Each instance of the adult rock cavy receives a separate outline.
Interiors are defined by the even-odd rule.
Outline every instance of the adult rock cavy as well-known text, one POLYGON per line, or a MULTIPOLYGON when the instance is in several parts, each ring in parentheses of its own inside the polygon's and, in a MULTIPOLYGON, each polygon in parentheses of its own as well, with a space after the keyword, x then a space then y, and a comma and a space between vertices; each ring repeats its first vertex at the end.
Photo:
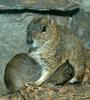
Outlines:
POLYGON ((34 19, 28 26, 27 37, 27 43, 29 43, 31 39, 30 38, 29 36, 32 35, 32 42, 33 40, 32 47, 36 48, 35 50, 29 53, 29 57, 30 56, 35 59, 39 63, 42 68, 41 72, 41 76, 35 83, 36 85, 40 85, 50 77, 60 66, 61 65, 67 60, 68 60, 73 67, 75 71, 75 75, 74 76, 69 82, 70 83, 81 82, 84 74, 85 64, 86 51, 85 50, 82 42, 79 38, 74 35, 74 33, 71 33, 68 28, 65 27, 63 28, 58 25, 57 25, 56 21, 52 18, 48 16, 44 16, 46 17, 38 18, 34 19), (35 25, 33 32, 32 30, 31 32, 32 26, 33 25, 35 25), (38 28, 37 29, 37 30, 34 29, 38 28))

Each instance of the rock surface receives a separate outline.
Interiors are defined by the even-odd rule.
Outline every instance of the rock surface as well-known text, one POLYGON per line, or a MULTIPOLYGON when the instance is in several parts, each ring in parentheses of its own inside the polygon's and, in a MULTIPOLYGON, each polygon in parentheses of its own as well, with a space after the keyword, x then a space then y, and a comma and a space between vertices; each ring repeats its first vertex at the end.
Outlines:
POLYGON ((81 0, 81 2, 80 4, 79 2, 80 6, 79 8, 84 10, 86 12, 90 12, 90 0, 81 0))
POLYGON ((85 47, 86 48, 90 50, 90 12, 85 12, 82 10, 80 11, 75 15, 71 18, 70 27, 69 25, 71 31, 72 30, 76 35, 77 36, 81 38, 83 40, 85 47))
POLYGON ((41 10, 47 10, 54 9, 58 9, 63 11, 64 9, 64 11, 67 10, 72 10, 80 6, 79 5, 77 2, 80 2, 80 0, 74 0, 76 1, 72 0, 12 0, 14 1, 10 0, 0 0, 0 9, 22 9, 25 8, 34 9, 38 10, 36 9, 41 10))
POLYGON ((55 9, 63 11, 72 10, 73 10, 79 7, 81 9, 82 9, 87 12, 90 12, 90 0, 12 0, 14 1, 10 0, 0 0, 0 8, 1 10, 6 9, 22 9, 26 8, 30 9, 43 10, 48 10, 55 9))

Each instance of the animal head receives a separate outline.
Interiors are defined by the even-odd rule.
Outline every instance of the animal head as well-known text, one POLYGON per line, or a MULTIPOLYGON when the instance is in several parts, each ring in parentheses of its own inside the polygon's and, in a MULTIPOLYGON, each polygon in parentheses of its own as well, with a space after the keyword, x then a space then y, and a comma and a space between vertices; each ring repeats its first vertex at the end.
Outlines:
POLYGON ((27 29, 27 43, 32 45, 33 48, 39 47, 43 45, 44 43, 53 38, 55 38, 55 37, 59 31, 58 30, 58 26, 54 20, 48 16, 43 16, 45 17, 41 17, 35 18, 33 19, 32 22, 29 23, 27 29))

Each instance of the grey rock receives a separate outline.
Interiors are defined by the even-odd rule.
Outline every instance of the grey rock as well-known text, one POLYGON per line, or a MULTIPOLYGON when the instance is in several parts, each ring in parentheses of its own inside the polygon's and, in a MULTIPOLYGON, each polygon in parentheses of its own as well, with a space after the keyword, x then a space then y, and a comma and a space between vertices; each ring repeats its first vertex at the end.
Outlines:
POLYGON ((86 12, 90 12, 90 0, 81 0, 81 3, 79 3, 80 5, 80 7, 78 7, 86 12))
POLYGON ((79 0, 74 0, 76 1, 72 0, 12 0, 14 1, 10 0, 0 0, 0 9, 22 9, 25 8, 34 9, 38 10, 36 9, 41 10, 45 10, 56 9, 64 11, 68 10, 72 10, 78 7, 79 5, 78 6, 77 1, 81 1, 79 0))
POLYGON ((69 28, 70 26, 70 28, 76 35, 77 36, 81 38, 83 40, 85 48, 90 49, 90 12, 84 12, 82 9, 81 11, 71 18, 70 24, 69 28))
POLYGON ((52 9, 64 11, 70 10, 73 10, 77 8, 83 9, 84 11, 89 12, 90 12, 90 0, 12 0, 14 1, 10 0, 0 0, 0 10, 9 9, 24 9, 25 8, 37 10, 54 10, 52 9))

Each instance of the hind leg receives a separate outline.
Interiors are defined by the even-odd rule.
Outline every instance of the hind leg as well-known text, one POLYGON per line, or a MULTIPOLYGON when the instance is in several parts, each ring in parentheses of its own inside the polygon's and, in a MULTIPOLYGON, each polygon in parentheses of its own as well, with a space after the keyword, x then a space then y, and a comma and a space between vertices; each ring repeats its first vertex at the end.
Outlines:
POLYGON ((84 73, 84 64, 82 65, 76 65, 75 68, 75 74, 73 78, 68 82, 72 84, 75 83, 81 83, 84 73))

